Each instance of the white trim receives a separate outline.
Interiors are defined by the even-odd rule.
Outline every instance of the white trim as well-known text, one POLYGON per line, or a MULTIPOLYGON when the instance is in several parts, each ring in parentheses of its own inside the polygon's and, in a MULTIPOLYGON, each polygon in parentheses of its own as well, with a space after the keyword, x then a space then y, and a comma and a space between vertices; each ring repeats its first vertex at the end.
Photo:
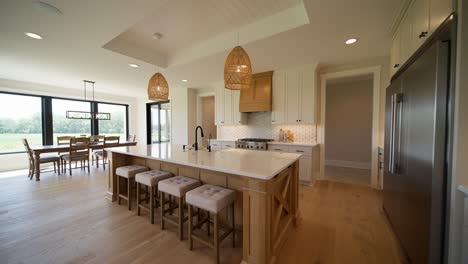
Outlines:
POLYGON ((370 170, 371 168, 371 162, 357 162, 353 161, 337 160, 326 160, 325 163, 326 166, 342 167, 360 169, 365 169, 370 170))
POLYGON ((320 148, 320 179, 325 179, 325 120, 326 98, 326 85, 328 80, 345 77, 348 77, 366 74, 373 74, 373 102, 372 125, 372 140, 371 147, 372 145, 371 166, 371 187, 373 188, 380 189, 382 185, 382 179, 378 180, 378 139, 380 115, 380 100, 381 78, 381 66, 373 66, 375 67, 370 67, 323 74, 320 75, 321 103, 321 110, 320 127, 318 130, 318 141, 320 148))

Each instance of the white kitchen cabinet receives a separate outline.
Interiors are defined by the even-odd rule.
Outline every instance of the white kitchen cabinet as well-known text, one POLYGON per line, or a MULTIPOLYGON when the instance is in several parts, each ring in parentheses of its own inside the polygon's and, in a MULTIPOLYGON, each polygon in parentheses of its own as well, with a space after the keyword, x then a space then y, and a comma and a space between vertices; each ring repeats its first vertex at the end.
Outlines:
POLYGON ((415 0, 410 10, 412 19, 412 35, 413 39, 412 44, 413 46, 412 53, 418 49, 424 42, 427 38, 429 33, 430 22, 429 1, 431 0, 415 0))
POLYGON ((246 124, 247 120, 246 119, 247 117, 245 113, 241 113, 239 110, 240 94, 240 90, 233 90, 232 92, 231 90, 232 96, 232 103, 231 107, 232 111, 232 124, 236 125, 237 124, 246 124))
POLYGON ((392 40, 391 53, 391 61, 390 65, 391 69, 391 76, 396 73, 401 65, 400 44, 401 46, 401 36, 400 27, 396 32, 392 40))
POLYGON ((289 144, 278 144, 270 143, 268 146, 268 151, 276 152, 280 152, 297 153, 302 154, 302 155, 299 161, 299 180, 306 182, 311 182, 313 178, 312 173, 312 164, 313 160, 312 158, 313 146, 298 146, 293 143, 289 144))
POLYGON ((216 111, 215 116, 216 124, 217 126, 228 125, 240 125, 246 123, 246 117, 244 113, 239 113, 239 103, 240 91, 226 89, 221 86, 216 89, 216 96, 215 100, 216 108, 215 106, 216 111))
POLYGON ((285 72, 281 71, 277 71, 279 72, 274 72, 273 76, 273 80, 272 91, 273 92, 272 99, 272 115, 271 124, 281 124, 285 122, 286 116, 286 104, 285 81, 285 72))
POLYGON ((276 71, 273 75, 273 103, 272 124, 282 124, 315 123, 315 85, 316 65, 305 65, 301 67, 291 69, 276 71))
POLYGON ((390 58, 391 62, 391 75, 395 74, 399 67, 405 63, 429 37, 451 13, 453 9, 452 0, 412 0, 407 9, 403 11, 403 17, 394 34, 393 39, 390 58))

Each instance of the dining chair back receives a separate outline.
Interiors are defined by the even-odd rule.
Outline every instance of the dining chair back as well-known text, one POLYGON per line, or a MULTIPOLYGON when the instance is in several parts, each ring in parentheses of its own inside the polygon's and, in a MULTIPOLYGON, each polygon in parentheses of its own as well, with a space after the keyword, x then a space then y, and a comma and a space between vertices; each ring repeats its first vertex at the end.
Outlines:
POLYGON ((103 135, 95 135, 90 137, 90 142, 93 143, 100 143, 104 142, 105 136, 103 135))
POLYGON ((61 158, 65 161, 64 162, 63 167, 65 172, 66 168, 66 163, 68 162, 69 163, 69 167, 70 175, 72 175, 71 165, 72 161, 81 161, 81 168, 83 168, 83 162, 85 167, 87 161, 88 172, 89 174, 90 168, 89 164, 90 148, 90 138, 87 137, 83 138, 79 137, 81 138, 71 138, 69 142, 69 154, 66 155, 61 158))
POLYGON ((29 141, 25 138, 23 139, 22 140, 23 144, 27 154, 30 162, 33 162, 34 160, 33 154, 28 142, 29 141))
POLYGON ((108 136, 104 138, 104 150, 107 147, 114 147, 119 145, 120 141, 120 137, 118 136, 108 136))
POLYGON ((127 141, 131 142, 135 142, 136 138, 136 135, 130 134, 129 134, 127 138, 127 141))

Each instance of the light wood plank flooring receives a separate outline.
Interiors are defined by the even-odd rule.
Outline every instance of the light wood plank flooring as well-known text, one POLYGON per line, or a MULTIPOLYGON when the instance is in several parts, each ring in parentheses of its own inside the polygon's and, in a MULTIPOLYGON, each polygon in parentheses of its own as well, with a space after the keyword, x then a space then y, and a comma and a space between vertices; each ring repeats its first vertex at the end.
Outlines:
MULTIPOLYGON (((73 176, 44 173, 40 182, 30 181, 24 176, 0 178, 0 263, 191 263, 213 263, 212 250, 196 243, 193 251, 189 251, 186 241, 180 242, 173 227, 161 232, 159 214, 157 213, 156 224, 151 226, 145 212, 142 218, 127 210, 125 205, 119 206, 104 199, 108 174, 101 169, 92 169, 90 176, 75 169, 73 176)), ((302 220, 298 229, 291 233, 276 263, 398 263, 398 253, 397 246, 381 211, 380 194, 366 187, 324 181, 316 183, 314 187, 300 187, 300 205, 302 220)), ((230 242, 228 238, 223 244, 221 255, 222 263, 240 263, 242 252, 240 242, 235 250, 229 247, 230 242)))

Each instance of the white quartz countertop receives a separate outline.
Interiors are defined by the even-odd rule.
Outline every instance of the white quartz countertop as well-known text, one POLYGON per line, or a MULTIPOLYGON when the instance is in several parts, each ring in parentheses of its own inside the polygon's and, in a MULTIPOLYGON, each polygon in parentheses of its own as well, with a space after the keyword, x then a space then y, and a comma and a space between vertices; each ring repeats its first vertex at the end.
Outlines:
POLYGON ((314 143, 309 143, 293 142, 285 142, 271 141, 273 142, 268 142, 268 144, 273 145, 283 145, 300 146, 308 146, 312 147, 318 145, 314 143))
POLYGON ((468 184, 467 186, 463 185, 459 185, 458 187, 458 191, 459 190, 462 192, 468 197, 468 184))
POLYGON ((139 157, 170 162, 173 163, 205 169, 248 177, 265 180, 273 179, 279 173, 299 159, 302 155, 294 153, 286 153, 250 150, 238 149, 227 149, 219 151, 209 152, 205 150, 196 151, 192 150, 183 151, 182 145, 166 143, 145 145, 138 146, 109 148, 109 152, 121 153, 139 157))

